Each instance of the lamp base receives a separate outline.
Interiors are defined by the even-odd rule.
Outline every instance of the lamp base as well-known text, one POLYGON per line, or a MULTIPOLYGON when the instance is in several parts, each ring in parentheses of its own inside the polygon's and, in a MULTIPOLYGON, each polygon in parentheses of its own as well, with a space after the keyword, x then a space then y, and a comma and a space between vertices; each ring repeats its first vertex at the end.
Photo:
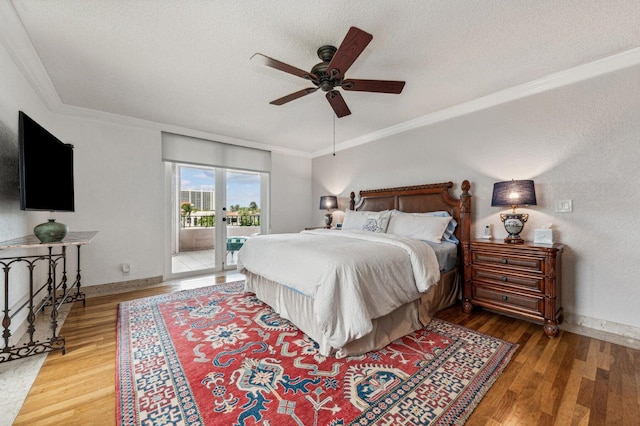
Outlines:
POLYGON ((507 236, 504 240, 505 243, 516 244, 523 244, 524 242, 524 240, 519 235, 511 235, 507 236))
POLYGON ((326 228, 331 228, 332 218, 332 214, 331 212, 327 212, 324 216, 324 222, 326 226, 326 228))
POLYGON ((518 244, 524 243, 524 241, 519 235, 528 219, 528 214, 523 214, 512 213, 508 214, 501 214, 500 216, 506 230, 509 235, 504 239, 505 243, 518 244))

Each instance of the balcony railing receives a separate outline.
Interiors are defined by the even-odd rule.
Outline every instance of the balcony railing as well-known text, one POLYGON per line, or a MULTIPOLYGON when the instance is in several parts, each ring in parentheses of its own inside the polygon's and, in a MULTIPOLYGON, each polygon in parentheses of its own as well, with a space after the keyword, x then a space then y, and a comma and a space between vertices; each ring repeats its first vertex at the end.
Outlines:
MULTIPOLYGON (((180 223, 181 228, 201 228, 216 227, 216 218, 215 214, 201 214, 193 213, 190 215, 184 215, 180 217, 181 225, 180 223)), ((260 213, 246 214, 239 214, 235 212, 230 212, 226 214, 228 226, 260 226, 260 222, 261 218, 260 213)))

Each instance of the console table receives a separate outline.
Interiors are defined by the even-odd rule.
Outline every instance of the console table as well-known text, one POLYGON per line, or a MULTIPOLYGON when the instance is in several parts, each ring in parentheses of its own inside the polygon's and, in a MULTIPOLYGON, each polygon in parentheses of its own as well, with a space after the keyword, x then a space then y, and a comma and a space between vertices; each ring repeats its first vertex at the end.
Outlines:
POLYGON ((87 244, 96 236, 97 231, 88 231, 84 232, 69 232, 61 242, 42 243, 33 235, 18 238, 11 240, 0 242, 0 249, 38 249, 47 248, 47 254, 6 257, 0 257, 0 265, 4 272, 4 307, 2 323, 4 346, 0 351, 0 363, 56 350, 60 350, 65 353, 65 338, 57 335, 58 321, 58 311, 62 304, 78 301, 86 302, 84 293, 81 292, 80 255, 80 247, 87 244), (28 300, 12 310, 9 305, 10 277, 11 268, 22 264, 28 268, 29 290, 28 300), (28 339, 27 343, 10 345, 9 340, 11 336, 10 326, 15 315, 26 308, 28 328, 27 326, 28 339), (51 336, 45 341, 34 340, 36 315, 47 307, 51 307, 51 336), (75 279, 72 285, 68 285, 66 260, 68 246, 77 246, 77 267, 75 279), (39 262, 45 262, 47 269, 47 278, 44 284, 34 284, 34 269, 39 262), (61 271, 57 270, 60 264, 61 271))

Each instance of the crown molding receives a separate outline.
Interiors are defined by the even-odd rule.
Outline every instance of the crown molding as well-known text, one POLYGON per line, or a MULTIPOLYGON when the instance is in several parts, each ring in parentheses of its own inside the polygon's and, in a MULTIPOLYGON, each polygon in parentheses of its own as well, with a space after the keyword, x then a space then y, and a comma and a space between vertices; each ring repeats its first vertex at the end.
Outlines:
POLYGON ((9 1, 0 1, 0 42, 2 42, 17 68, 23 75, 39 97, 43 103, 49 110, 54 111, 62 105, 62 102, 40 59, 17 14, 11 2, 9 1))
POLYGON ((120 125, 142 128, 171 133, 235 145, 285 154, 305 158, 312 158, 311 153, 303 151, 286 148, 280 146, 268 144, 197 130, 133 117, 121 115, 93 109, 69 105, 60 103, 62 104, 53 112, 74 117, 120 125))
MULTIPOLYGON (((408 121, 337 144, 335 148, 336 152, 371 142, 404 132, 461 116, 559 88, 590 79, 626 68, 640 64, 640 48, 635 48, 608 57, 552 74, 542 78, 509 88, 408 121)), ((313 158, 334 153, 332 149, 323 149, 312 154, 313 158)))

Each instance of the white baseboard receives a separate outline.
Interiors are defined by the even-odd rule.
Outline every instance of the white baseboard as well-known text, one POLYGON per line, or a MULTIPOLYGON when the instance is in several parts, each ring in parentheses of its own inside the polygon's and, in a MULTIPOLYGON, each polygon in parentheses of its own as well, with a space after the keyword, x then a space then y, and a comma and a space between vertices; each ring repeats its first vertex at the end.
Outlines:
POLYGON ((161 285, 164 281, 162 276, 156 276, 147 278, 116 282, 90 286, 83 286, 82 290, 85 294, 87 298, 92 297, 96 297, 120 293, 132 291, 161 285))
POLYGON ((604 320, 571 313, 564 313, 564 321, 560 328, 564 330, 618 344, 636 349, 640 349, 640 328, 604 320))

